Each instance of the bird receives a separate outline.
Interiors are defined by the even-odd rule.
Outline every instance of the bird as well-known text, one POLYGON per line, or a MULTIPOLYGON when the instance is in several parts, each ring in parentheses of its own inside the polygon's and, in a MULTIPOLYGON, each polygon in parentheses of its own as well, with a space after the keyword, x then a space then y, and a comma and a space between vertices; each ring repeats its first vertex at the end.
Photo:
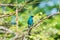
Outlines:
POLYGON ((32 25, 33 27, 33 16, 30 16, 28 20, 28 27, 29 29, 32 25))
POLYGON ((31 35, 31 26, 33 26, 33 16, 30 16, 28 20, 28 35, 31 35))

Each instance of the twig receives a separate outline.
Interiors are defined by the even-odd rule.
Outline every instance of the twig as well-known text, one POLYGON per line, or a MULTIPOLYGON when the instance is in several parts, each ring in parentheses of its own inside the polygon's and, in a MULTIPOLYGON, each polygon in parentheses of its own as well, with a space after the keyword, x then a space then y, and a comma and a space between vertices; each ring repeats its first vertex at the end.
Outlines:
POLYGON ((13 33, 13 31, 9 29, 2 26, 0 26, 0 30, 2 30, 2 32, 6 31, 8 33, 13 33))
POLYGON ((0 6, 16 6, 16 4, 0 4, 0 6))
MULTIPOLYGON (((17 13, 13 12, 12 13, 0 15, 0 19, 1 18, 12 16, 16 14, 17 13)), ((23 9, 25 5, 22 5, 19 10, 17 9, 16 12, 18 10, 18 12, 22 10, 23 9)))
POLYGON ((18 8, 16 8, 16 29, 18 32, 18 8))
POLYGON ((3 40, 7 40, 6 39, 7 34, 11 34, 10 33, 15 35, 15 37, 13 38, 15 38, 17 34, 11 30, 2 26, 0 26, 0 31, 1 29, 0 33, 5 33, 3 40))
POLYGON ((12 12, 12 13, 0 15, 0 18, 8 17, 11 16, 15 14, 15 12, 12 12))

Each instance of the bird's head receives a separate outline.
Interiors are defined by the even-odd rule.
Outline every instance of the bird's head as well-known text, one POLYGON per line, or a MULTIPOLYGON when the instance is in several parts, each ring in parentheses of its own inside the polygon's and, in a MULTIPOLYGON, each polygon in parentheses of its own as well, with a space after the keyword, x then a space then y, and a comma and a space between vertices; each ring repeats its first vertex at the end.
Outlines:
POLYGON ((35 16, 29 16, 33 18, 35 16))
POLYGON ((34 16, 30 16, 29 19, 32 19, 33 17, 34 16))

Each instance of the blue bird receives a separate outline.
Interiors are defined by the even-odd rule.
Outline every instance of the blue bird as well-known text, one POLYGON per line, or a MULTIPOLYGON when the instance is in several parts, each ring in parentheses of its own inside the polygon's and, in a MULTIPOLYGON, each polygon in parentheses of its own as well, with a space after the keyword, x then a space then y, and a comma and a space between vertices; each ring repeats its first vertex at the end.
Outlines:
POLYGON ((28 27, 29 29, 32 25, 33 27, 33 16, 30 16, 28 20, 28 27))

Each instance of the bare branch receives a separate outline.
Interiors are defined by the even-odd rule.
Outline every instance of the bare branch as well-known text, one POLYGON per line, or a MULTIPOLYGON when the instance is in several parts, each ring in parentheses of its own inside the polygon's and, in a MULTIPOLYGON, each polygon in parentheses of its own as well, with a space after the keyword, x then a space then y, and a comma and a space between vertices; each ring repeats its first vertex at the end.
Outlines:
POLYGON ((16 6, 16 4, 0 4, 0 6, 16 6))
POLYGON ((18 8, 16 8, 16 29, 18 32, 18 8))
POLYGON ((2 26, 0 26, 0 30, 3 30, 1 31, 0 32, 2 32, 13 33, 13 31, 9 29, 2 26))
POLYGON ((0 18, 8 17, 14 15, 16 13, 14 12, 11 13, 2 15, 0 15, 0 18))

